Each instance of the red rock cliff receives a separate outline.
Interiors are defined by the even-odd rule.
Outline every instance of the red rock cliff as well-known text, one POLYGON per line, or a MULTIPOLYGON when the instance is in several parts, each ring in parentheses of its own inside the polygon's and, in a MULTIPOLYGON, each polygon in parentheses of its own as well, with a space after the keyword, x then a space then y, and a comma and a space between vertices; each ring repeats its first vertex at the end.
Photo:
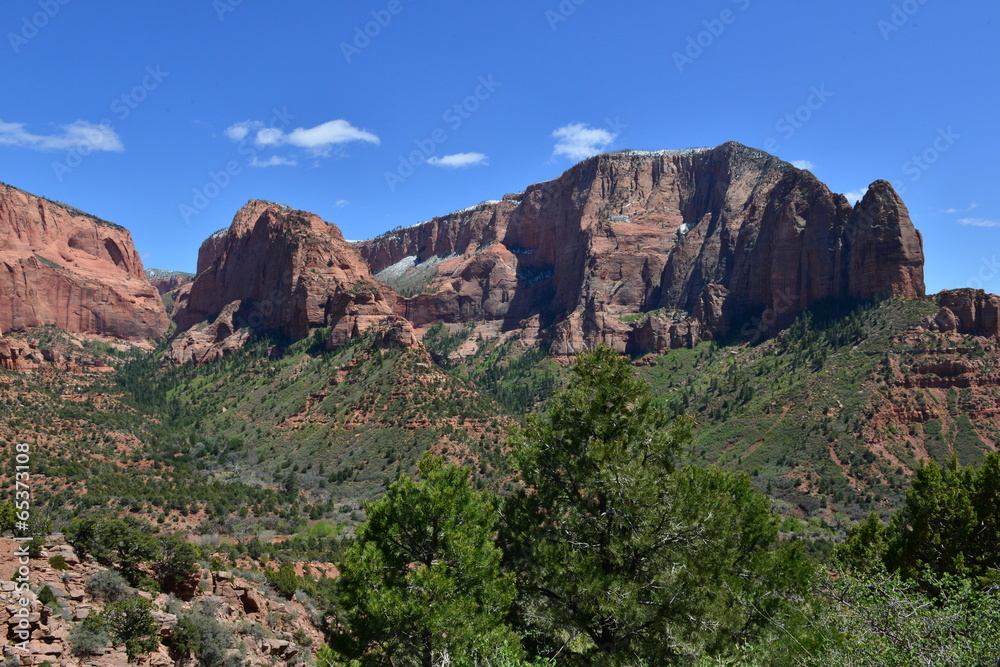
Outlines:
POLYGON ((969 288, 943 291, 936 296, 940 310, 928 324, 932 330, 950 333, 959 333, 1000 338, 1000 296, 969 288))
POLYGON ((159 294, 146 277, 142 263, 127 230, 66 206, 54 203, 0 183, 0 331, 18 331, 44 325, 54 325, 68 332, 107 335, 135 341, 158 337, 167 330, 168 320, 159 294))
POLYGON ((156 269, 148 269, 146 272, 147 277, 153 285, 158 291, 161 296, 169 292, 175 291, 187 284, 193 281, 195 275, 182 272, 172 271, 167 271, 156 269))
POLYGON ((877 180, 861 202, 853 207, 810 174, 765 153, 730 142, 714 149, 608 154, 586 160, 553 181, 531 186, 526 192, 380 236, 357 246, 377 276, 398 288, 421 293, 398 302, 397 311, 419 326, 435 322, 502 321, 508 329, 536 315, 553 324, 552 353, 569 355, 602 342, 622 350, 641 351, 686 345, 727 332, 741 313, 770 308, 785 317, 827 297, 869 297, 886 292, 914 298, 924 293, 922 242, 902 201, 887 182, 877 180))
POLYGON ((237 213, 231 226, 207 239, 200 249, 196 279, 179 291, 174 318, 178 325, 170 356, 178 363, 212 361, 241 346, 251 331, 274 331, 298 340, 318 328, 331 327, 331 344, 339 344, 393 314, 395 293, 373 279, 370 269, 337 228, 313 214, 264 201, 252 200, 237 213))

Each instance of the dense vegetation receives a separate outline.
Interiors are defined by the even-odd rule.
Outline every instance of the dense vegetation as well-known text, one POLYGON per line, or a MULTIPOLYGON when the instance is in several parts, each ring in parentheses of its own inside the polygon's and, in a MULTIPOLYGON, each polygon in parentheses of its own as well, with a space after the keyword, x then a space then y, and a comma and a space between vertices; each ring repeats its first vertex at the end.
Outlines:
MULTIPOLYGON (((422 453, 430 448, 475 467, 480 481, 506 467, 498 446, 506 425, 503 409, 410 350, 374 350, 369 337, 327 353, 321 335, 286 347, 269 337, 254 341, 246 351, 208 367, 162 367, 161 349, 151 354, 96 345, 86 351, 96 363, 115 364, 116 373, 69 373, 55 370, 26 374, 0 372, 0 444, 30 443, 32 471, 41 482, 33 487, 36 520, 63 523, 93 508, 118 508, 155 521, 161 529, 196 528, 201 535, 221 533, 242 541, 262 532, 293 533, 306 522, 326 518, 339 522, 357 522, 361 499, 377 497, 398 474, 413 471, 422 453)), ((44 330, 42 346, 67 345, 59 332, 44 330)))
POLYGON ((430 328, 424 336, 423 343, 438 363, 448 370, 455 376, 483 390, 513 415, 522 415, 532 412, 551 398, 558 384, 561 370, 548 356, 546 347, 541 344, 526 348, 515 340, 504 342, 478 340, 475 354, 467 358, 455 359, 453 355, 465 341, 472 336, 473 328, 467 325, 451 333, 443 323, 430 328))
MULTIPOLYGON (((995 348, 972 336, 947 336, 918 329, 921 322, 937 311, 933 300, 891 300, 825 302, 785 323, 748 313, 745 325, 734 324, 731 339, 704 342, 692 348, 634 359, 637 370, 670 414, 693 416, 699 424, 690 447, 690 461, 749 474, 755 487, 778 501, 780 512, 807 520, 805 531, 815 536, 825 531, 818 522, 842 527, 874 510, 886 515, 900 500, 921 459, 928 456, 943 464, 954 451, 964 466, 981 462, 990 442, 1000 442, 1000 422, 987 416, 1000 397, 1000 388, 983 382, 979 387, 941 390, 920 387, 920 368, 926 361, 974 363, 986 374, 1000 366, 995 348), (918 416, 930 411, 929 420, 918 416)), ((472 383, 517 416, 544 409, 553 393, 568 381, 567 370, 546 357, 542 347, 525 347, 519 342, 477 341, 477 352, 463 358, 452 353, 472 335, 467 328, 433 328, 424 340, 454 376, 472 383)))
POLYGON ((683 464, 683 452, 691 437, 691 423, 660 412, 649 390, 611 350, 603 348, 581 357, 569 388, 557 396, 548 412, 514 435, 515 459, 526 488, 502 501, 471 486, 468 473, 428 457, 421 463, 421 481, 401 478, 382 499, 369 506, 370 518, 342 559, 343 575, 332 590, 339 622, 320 663, 375 665, 514 664, 525 659, 547 659, 561 665, 960 665, 994 667, 1000 645, 1000 601, 996 527, 1000 518, 1000 454, 991 454, 980 468, 962 468, 955 462, 944 472, 932 461, 923 466, 902 510, 886 529, 874 515, 854 529, 827 570, 810 561, 795 544, 778 538, 778 520, 745 476, 683 464))
POLYGON ((181 366, 160 370, 154 357, 140 359, 126 366, 120 375, 123 387, 141 411, 162 416, 189 434, 185 458, 225 481, 241 477, 249 469, 262 484, 306 495, 317 517, 339 518, 356 510, 360 499, 376 497, 400 473, 413 471, 422 453, 433 445, 484 472, 504 466, 497 447, 505 412, 491 400, 478 397, 466 384, 443 373, 417 351, 374 348, 370 336, 356 338, 347 346, 327 352, 324 342, 326 331, 318 331, 314 337, 286 347, 272 337, 255 340, 247 349, 208 367, 181 366))
MULTIPOLYGON (((244 568, 276 597, 308 600, 329 643, 315 653, 320 664, 384 664, 777 665, 996 665, 1000 634, 1000 457, 986 443, 1000 440, 995 423, 971 417, 1000 401, 1000 388, 921 390, 925 359, 960 354, 990 372, 996 351, 975 340, 905 330, 933 309, 922 300, 817 307, 771 338, 736 347, 713 343, 633 361, 602 347, 567 370, 517 341, 480 341, 471 357, 455 354, 472 336, 472 328, 433 328, 424 340, 437 363, 416 350, 376 349, 367 336, 330 351, 323 331, 296 344, 265 336, 211 367, 162 367, 158 356, 89 343, 85 353, 118 367, 117 373, 2 373, 0 440, 31 443, 35 501, 31 535, 62 528, 78 553, 110 569, 86 586, 106 607, 73 630, 74 652, 86 657, 114 644, 135 657, 156 646, 141 591, 192 597, 199 569, 244 568), (301 561, 338 564, 339 579, 297 573, 301 561), (934 414, 923 422, 899 425, 885 416, 934 414)), ((225 665, 232 637, 208 607, 185 612, 169 647, 178 661, 225 665)), ((0 502, 0 533, 14 527, 13 507, 0 502)))

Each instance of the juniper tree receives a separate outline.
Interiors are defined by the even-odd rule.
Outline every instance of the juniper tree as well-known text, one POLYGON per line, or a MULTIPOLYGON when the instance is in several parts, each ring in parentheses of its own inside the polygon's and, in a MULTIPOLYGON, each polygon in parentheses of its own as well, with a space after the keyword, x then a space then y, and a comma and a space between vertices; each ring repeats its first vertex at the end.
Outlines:
POLYGON ((338 585, 344 630, 332 643, 345 656, 360 660, 362 665, 421 665, 429 667, 437 661, 466 658, 480 651, 508 644, 520 652, 520 645, 504 619, 514 596, 513 577, 500 571, 501 554, 494 541, 498 515, 493 499, 472 488, 469 469, 447 465, 442 458, 426 455, 419 464, 420 480, 401 476, 380 500, 367 505, 368 520, 358 528, 357 541, 344 553, 338 585))
POLYGON ((504 541, 509 567, 520 573, 518 616, 538 652, 560 652, 560 662, 576 659, 582 664, 676 664, 699 655, 723 653, 772 631, 771 620, 781 617, 808 583, 810 569, 796 550, 776 548, 777 528, 766 497, 754 490, 748 478, 716 470, 680 465, 682 450, 691 441, 693 422, 688 418, 669 419, 627 361, 608 347, 580 355, 567 388, 555 397, 548 411, 514 434, 515 460, 526 489, 506 503, 504 541))

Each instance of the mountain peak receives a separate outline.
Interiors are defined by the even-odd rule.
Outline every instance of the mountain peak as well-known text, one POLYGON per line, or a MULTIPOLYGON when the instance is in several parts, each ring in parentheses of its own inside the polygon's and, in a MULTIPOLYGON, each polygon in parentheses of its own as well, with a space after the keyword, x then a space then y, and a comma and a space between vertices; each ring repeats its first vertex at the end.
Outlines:
POLYGON ((722 336, 741 327, 740 313, 772 309, 785 319, 823 299, 834 297, 868 298, 887 291, 912 297, 924 294, 922 242, 901 200, 888 183, 877 181, 856 209, 812 175, 767 153, 734 141, 712 148, 608 153, 580 162, 555 180, 530 186, 523 194, 445 216, 357 244, 376 276, 411 294, 399 307, 418 327, 435 323, 496 322, 505 329, 534 321, 552 322, 552 352, 571 356, 600 342, 630 352, 653 351, 722 336))
POLYGON ((241 347, 251 333, 264 331, 279 333, 293 339, 301 338, 320 328, 331 328, 331 337, 340 342, 367 329, 394 313, 395 295, 373 278, 369 269, 352 245, 345 241, 339 229, 314 214, 264 200, 252 200, 238 211, 225 234, 215 234, 204 242, 199 253, 197 277, 178 294, 175 315, 179 330, 172 344, 171 357, 179 363, 212 361, 241 347))

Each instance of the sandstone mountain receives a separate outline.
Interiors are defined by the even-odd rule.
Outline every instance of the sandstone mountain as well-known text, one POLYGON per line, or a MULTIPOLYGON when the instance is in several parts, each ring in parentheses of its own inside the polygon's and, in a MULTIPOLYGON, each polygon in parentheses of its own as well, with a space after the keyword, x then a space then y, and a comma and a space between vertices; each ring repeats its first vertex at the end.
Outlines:
POLYGON ((64 205, 52 202, 0 183, 0 331, 21 331, 44 325, 53 325, 71 333, 96 334, 137 341, 158 337, 166 331, 169 322, 157 291, 145 276, 142 263, 127 230, 64 205))
POLYGON ((273 331, 297 340, 320 328, 331 328, 329 343, 335 347, 393 313, 406 319, 422 334, 431 325, 471 324, 477 332, 464 351, 474 352, 478 341, 519 335, 527 345, 543 338, 554 356, 570 356, 603 342, 630 354, 668 350, 727 335, 750 315, 770 309, 777 320, 790 321, 797 313, 827 298, 869 298, 884 293, 913 298, 924 294, 922 241, 901 199, 886 181, 875 181, 862 201, 853 207, 809 173, 760 151, 730 142, 714 149, 606 154, 586 160, 552 181, 532 186, 525 191, 356 244, 348 244, 337 229, 314 215, 264 201, 252 201, 237 214, 230 228, 208 239, 200 250, 196 280, 176 292, 174 319, 179 327, 171 355, 175 362, 209 362, 242 346, 251 331, 273 331))
POLYGON ((196 280, 178 291, 174 317, 179 331, 172 344, 171 357, 177 363, 212 361, 242 346, 251 331, 265 331, 299 340, 319 328, 330 327, 330 345, 338 345, 394 314, 395 298, 393 291, 376 281, 357 251, 345 241, 339 230, 315 215, 270 202, 253 200, 237 213, 230 227, 211 236, 200 248, 196 280))
POLYGON ((868 298, 885 292, 912 298, 924 293, 922 240, 900 198, 886 181, 876 181, 854 208, 809 173, 765 153, 731 142, 713 149, 649 152, 628 151, 594 157, 573 167, 556 180, 532 186, 525 191, 365 241, 357 246, 377 277, 410 297, 397 300, 397 311, 419 327, 435 323, 474 322, 507 330, 551 327, 551 353, 569 356, 602 342, 632 354, 674 348, 725 335, 745 313, 771 309, 783 320, 828 297, 868 298))
POLYGON ((195 275, 189 273, 156 269, 146 269, 146 276, 157 289, 161 295, 174 291, 193 281, 195 275))

